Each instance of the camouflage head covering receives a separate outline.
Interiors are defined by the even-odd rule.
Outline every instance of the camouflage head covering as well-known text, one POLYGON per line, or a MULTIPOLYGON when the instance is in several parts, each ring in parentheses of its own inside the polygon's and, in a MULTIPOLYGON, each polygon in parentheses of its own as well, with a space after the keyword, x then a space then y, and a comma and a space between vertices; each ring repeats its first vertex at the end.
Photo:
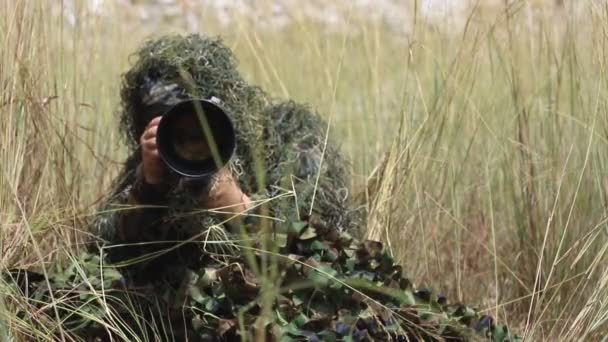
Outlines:
POLYGON ((176 93, 182 97, 210 98, 215 97, 219 98, 227 109, 236 117, 245 115, 246 110, 251 114, 251 110, 259 110, 265 105, 266 95, 259 88, 248 85, 237 71, 237 63, 230 49, 225 46, 219 38, 212 39, 196 35, 181 36, 176 35, 163 37, 146 42, 136 54, 136 61, 130 70, 123 75, 121 94, 121 126, 122 132, 131 148, 135 148, 143 131, 152 118, 159 114, 158 109, 171 104, 175 100, 166 96, 168 92, 176 93))
MULTIPOLYGON (((178 101, 189 98, 218 99, 230 115, 237 133, 236 142, 237 147, 236 156, 228 166, 251 171, 253 159, 260 158, 258 151, 263 151, 264 147, 256 143, 262 141, 262 137, 271 117, 262 113, 269 104, 269 96, 259 88, 248 84, 237 70, 237 61, 230 49, 224 45, 220 38, 210 38, 193 34, 188 36, 178 35, 169 35, 147 41, 135 54, 134 65, 122 76, 120 122, 121 130, 130 151, 130 155, 115 186, 114 193, 121 192, 134 182, 136 166, 141 162, 141 153, 139 149, 139 139, 148 124, 154 117, 163 113, 178 101)), ((251 176, 250 181, 243 184, 246 191, 255 190, 247 185, 255 183, 251 172, 246 172, 251 176)))

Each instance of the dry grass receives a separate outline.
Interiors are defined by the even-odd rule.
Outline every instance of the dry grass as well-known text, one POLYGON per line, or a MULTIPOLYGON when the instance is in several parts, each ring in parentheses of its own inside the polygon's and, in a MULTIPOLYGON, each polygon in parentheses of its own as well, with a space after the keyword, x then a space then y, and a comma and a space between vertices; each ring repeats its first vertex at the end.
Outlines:
MULTIPOLYGON (((597 340, 608 334, 608 181, 608 118, 607 60, 608 9, 598 3, 577 11, 540 9, 516 2, 498 10, 472 9, 463 32, 443 32, 417 18, 406 38, 396 36, 380 23, 351 16, 358 32, 326 33, 312 22, 294 15, 296 24, 278 32, 258 31, 254 22, 244 17, 227 29, 206 16, 206 33, 223 35, 240 59, 242 69, 247 78, 276 94, 313 104, 321 114, 332 117, 331 133, 343 138, 343 150, 352 158, 356 188, 363 188, 369 215, 368 236, 386 241, 417 285, 427 285, 457 300, 479 305, 532 340, 597 340)), ((0 40, 0 113, 0 269, 23 265, 44 271, 50 262, 78 250, 86 217, 93 212, 96 199, 106 190, 123 156, 114 114, 117 108, 119 74, 128 67, 128 57, 146 36, 175 31, 180 22, 141 25, 128 11, 115 8, 112 17, 96 17, 83 8, 74 27, 52 13, 50 1, 0 1, 0 40)), ((0 297, 1 322, 12 330, 28 331, 28 326, 18 328, 0 297)), ((31 332, 46 337, 47 332, 31 332)))

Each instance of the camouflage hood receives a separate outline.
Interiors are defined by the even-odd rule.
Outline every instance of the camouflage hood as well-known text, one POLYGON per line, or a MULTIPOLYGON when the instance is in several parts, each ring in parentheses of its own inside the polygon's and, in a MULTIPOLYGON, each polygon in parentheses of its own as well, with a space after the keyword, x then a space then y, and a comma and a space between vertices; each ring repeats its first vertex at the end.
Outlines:
POLYGON ((256 146, 254 142, 259 142, 270 117, 262 113, 269 103, 269 96, 259 88, 248 84, 237 71, 237 62, 232 52, 222 42, 220 38, 208 38, 197 35, 171 35, 147 41, 134 55, 135 59, 133 66, 123 75, 121 91, 121 106, 120 117, 121 131, 126 141, 130 155, 116 184, 115 193, 123 190, 126 186, 134 181, 134 171, 141 160, 141 154, 138 148, 140 137, 151 120, 180 100, 195 98, 209 99, 213 97, 217 98, 228 112, 238 133, 236 142, 238 159, 254 160, 254 150, 263 151, 263 146, 256 146))
POLYGON ((256 116, 266 104, 267 95, 258 88, 248 85, 237 71, 237 64, 232 52, 218 39, 207 38, 196 35, 180 36, 176 35, 163 37, 146 42, 140 50, 135 53, 136 61, 130 70, 123 75, 121 94, 121 129, 130 147, 135 148, 144 129, 154 116, 159 114, 157 109, 165 105, 171 105, 176 99, 165 95, 168 93, 184 98, 205 98, 218 97, 237 122, 247 116, 256 116))

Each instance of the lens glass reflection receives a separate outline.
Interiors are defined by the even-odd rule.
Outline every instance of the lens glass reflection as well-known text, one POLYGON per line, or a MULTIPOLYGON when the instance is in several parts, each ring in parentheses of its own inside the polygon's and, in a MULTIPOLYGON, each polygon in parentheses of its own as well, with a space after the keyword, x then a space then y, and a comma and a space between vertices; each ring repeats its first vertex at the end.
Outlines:
POLYGON ((192 161, 201 161, 211 158, 211 152, 209 147, 201 125, 196 113, 185 113, 176 120, 171 130, 171 133, 174 138, 173 141, 173 148, 179 158, 192 161))

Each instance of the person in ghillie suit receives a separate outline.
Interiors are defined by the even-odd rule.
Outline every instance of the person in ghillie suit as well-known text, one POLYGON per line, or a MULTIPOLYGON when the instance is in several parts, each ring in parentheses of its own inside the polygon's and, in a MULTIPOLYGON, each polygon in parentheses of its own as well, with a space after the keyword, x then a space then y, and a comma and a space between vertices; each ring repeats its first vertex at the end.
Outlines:
MULTIPOLYGON (((133 210, 110 211, 97 217, 94 228, 99 237, 114 244, 181 239, 193 232, 200 232, 202 227, 227 221, 225 216, 199 209, 223 208, 230 213, 245 212, 265 199, 285 198, 286 203, 268 205, 270 217, 281 219, 293 216, 295 212, 308 214, 315 193, 313 212, 338 230, 354 230, 360 225, 360 216, 350 200, 347 166, 336 147, 329 143, 324 151, 326 124, 306 107, 291 101, 277 102, 259 88, 247 84, 239 74, 232 52, 218 39, 204 38, 198 35, 184 36, 169 36, 149 41, 137 52, 138 61, 123 77, 121 96, 122 102, 121 127, 129 149, 129 155, 106 206, 115 208, 120 205, 150 205, 155 207, 140 206, 133 210), (209 188, 191 191, 186 180, 172 179, 158 154, 155 144, 155 133, 162 114, 151 110, 166 98, 162 91, 167 89, 180 92, 182 97, 191 98, 219 99, 222 105, 230 114, 237 132, 236 152, 229 164, 216 175, 209 188), (179 216, 192 211, 199 211, 196 215, 179 216)), ((110 261, 123 260, 133 249, 111 251, 110 261)))
MULTIPOLYGON (((227 231, 238 232, 244 225, 251 225, 252 211, 279 220, 308 215, 312 205, 312 214, 338 230, 356 232, 361 222, 361 215, 351 201, 347 164, 331 141, 325 146, 326 124, 306 106, 290 101, 280 102, 273 99, 260 88, 249 85, 237 71, 237 64, 231 51, 220 40, 193 35, 183 36, 168 36, 148 41, 136 54, 137 61, 123 76, 121 95, 122 107, 120 114, 121 130, 127 142, 129 156, 111 194, 93 223, 94 233, 99 237, 110 262, 114 264, 154 255, 149 261, 139 261, 125 268, 125 278, 130 286, 144 286, 166 290, 182 288, 189 272, 203 266, 207 252, 198 244, 183 244, 190 239, 201 239, 210 227, 224 227, 227 231), (162 114, 157 111, 176 92, 183 98, 218 99, 231 117, 236 131, 236 154, 214 178, 208 187, 192 189, 188 185, 188 180, 172 177, 158 155, 155 133, 162 114), (245 219, 228 220, 229 214, 245 214, 245 219)), ((165 298, 180 297, 166 292, 165 298)))

